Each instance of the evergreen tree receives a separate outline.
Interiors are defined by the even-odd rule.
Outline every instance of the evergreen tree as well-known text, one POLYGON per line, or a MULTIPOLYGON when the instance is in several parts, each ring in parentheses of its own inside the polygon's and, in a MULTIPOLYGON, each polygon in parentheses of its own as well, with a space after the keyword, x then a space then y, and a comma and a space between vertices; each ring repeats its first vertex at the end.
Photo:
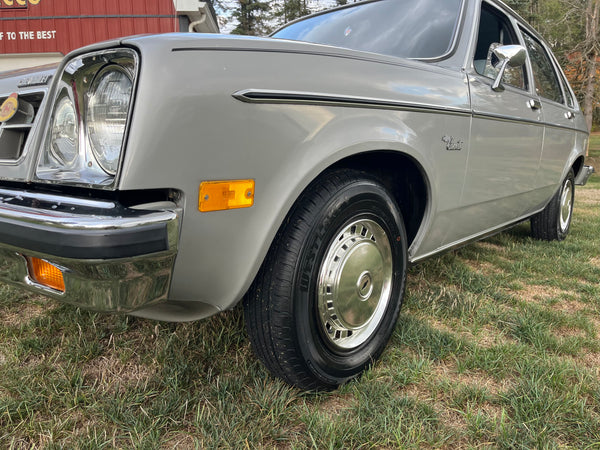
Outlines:
POLYGON ((231 34, 252 35, 256 36, 265 34, 268 30, 267 21, 267 14, 269 10, 269 6, 270 2, 258 0, 238 0, 238 8, 233 12, 232 16, 238 21, 238 25, 231 31, 231 34))
POLYGON ((272 23, 274 29, 278 28, 291 21, 309 14, 312 12, 308 4, 307 0, 280 0, 276 1, 272 1, 272 23))

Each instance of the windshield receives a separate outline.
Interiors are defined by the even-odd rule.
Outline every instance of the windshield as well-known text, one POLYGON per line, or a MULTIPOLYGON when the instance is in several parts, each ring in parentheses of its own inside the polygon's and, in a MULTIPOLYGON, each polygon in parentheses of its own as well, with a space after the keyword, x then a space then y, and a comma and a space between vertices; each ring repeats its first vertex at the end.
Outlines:
POLYGON ((272 37, 329 45, 394 56, 421 59, 441 57, 450 51, 460 15, 462 0, 382 0, 324 13, 292 24, 274 33, 272 37))

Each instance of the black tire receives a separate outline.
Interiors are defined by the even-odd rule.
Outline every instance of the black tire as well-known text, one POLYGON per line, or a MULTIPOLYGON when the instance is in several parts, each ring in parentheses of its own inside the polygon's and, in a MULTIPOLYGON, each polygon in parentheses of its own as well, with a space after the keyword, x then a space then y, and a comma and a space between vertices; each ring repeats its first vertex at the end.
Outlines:
POLYGON ((548 204, 542 211, 531 217, 531 233, 533 238, 549 241, 556 240, 561 241, 565 239, 569 231, 573 213, 574 195, 575 190, 574 173, 571 168, 561 184, 560 188, 548 204))
POLYGON ((407 238, 401 214, 392 197, 383 185, 368 173, 348 169, 329 172, 313 183, 300 197, 284 222, 254 283, 244 301, 246 327, 255 353, 272 374, 301 389, 332 389, 357 376, 372 364, 381 354, 394 329, 404 294, 407 260, 407 238))

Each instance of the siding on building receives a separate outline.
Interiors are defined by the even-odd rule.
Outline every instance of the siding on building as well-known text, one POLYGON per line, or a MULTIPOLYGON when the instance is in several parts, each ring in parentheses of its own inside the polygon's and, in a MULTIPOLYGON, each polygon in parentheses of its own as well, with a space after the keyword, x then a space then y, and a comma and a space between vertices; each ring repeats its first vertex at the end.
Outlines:
MULTIPOLYGON (((44 63, 55 60, 75 49, 96 42, 130 35, 179 31, 180 17, 173 0, 0 0, 0 70, 31 66, 33 62, 44 63)), ((217 23, 211 6, 212 23, 217 23)), ((209 31, 218 32, 218 29, 209 31)))

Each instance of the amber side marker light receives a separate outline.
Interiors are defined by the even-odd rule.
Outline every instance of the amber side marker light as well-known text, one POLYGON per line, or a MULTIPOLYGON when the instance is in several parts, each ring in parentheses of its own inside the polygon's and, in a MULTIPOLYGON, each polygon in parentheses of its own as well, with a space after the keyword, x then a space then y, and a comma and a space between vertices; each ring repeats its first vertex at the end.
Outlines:
POLYGON ((215 211, 250 207, 254 205, 255 184, 254 180, 230 180, 228 181, 211 181, 201 182, 199 190, 199 211, 204 212, 215 211))
POLYGON ((65 286, 62 271, 57 267, 41 259, 33 257, 27 257, 30 277, 37 283, 44 286, 63 292, 65 291, 65 286))

